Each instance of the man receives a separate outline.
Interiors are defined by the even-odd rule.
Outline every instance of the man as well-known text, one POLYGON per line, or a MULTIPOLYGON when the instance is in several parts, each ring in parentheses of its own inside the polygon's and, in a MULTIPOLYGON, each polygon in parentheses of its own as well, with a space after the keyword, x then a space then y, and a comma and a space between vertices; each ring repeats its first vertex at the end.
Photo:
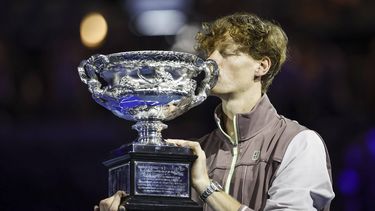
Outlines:
MULTIPOLYGON (((218 82, 212 90, 212 95, 219 97, 223 103, 216 108, 215 117, 218 128, 202 138, 197 142, 182 140, 166 140, 179 146, 190 147, 198 157, 192 168, 192 185, 204 205, 205 210, 306 210, 328 210, 330 203, 334 196, 331 180, 330 163, 328 153, 323 142, 318 134, 278 114, 267 97, 266 92, 273 79, 280 69, 286 58, 287 44, 287 37, 282 29, 277 25, 269 21, 263 20, 253 14, 237 13, 219 19, 210 24, 204 25, 203 32, 197 33, 197 49, 208 55, 208 59, 216 61, 220 71, 218 82)), ((117 210, 120 200, 124 193, 120 192, 100 202, 100 211, 117 210)))

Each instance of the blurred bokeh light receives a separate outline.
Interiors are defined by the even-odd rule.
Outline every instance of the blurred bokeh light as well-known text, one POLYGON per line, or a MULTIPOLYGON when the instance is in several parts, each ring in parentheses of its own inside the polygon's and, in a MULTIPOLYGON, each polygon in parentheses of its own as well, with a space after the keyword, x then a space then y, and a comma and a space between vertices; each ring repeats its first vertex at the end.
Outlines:
POLYGON ((108 28, 107 22, 106 21, 104 17, 99 13, 90 13, 84 17, 80 25, 80 34, 82 43, 87 47, 91 48, 95 48, 99 46, 104 40, 107 34, 108 28))
POLYGON ((175 35, 179 29, 183 26, 186 21, 185 15, 181 12, 177 10, 154 10, 150 11, 146 11, 140 14, 137 18, 136 22, 137 30, 143 35, 150 36, 171 35, 175 35))

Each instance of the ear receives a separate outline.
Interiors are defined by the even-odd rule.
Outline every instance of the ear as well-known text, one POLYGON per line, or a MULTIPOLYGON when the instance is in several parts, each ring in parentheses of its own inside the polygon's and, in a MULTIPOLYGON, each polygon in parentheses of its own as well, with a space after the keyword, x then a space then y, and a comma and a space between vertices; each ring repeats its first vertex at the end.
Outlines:
POLYGON ((266 74, 269 70, 271 66, 271 61, 269 57, 264 57, 260 60, 258 60, 259 65, 255 72, 255 76, 260 77, 266 74))

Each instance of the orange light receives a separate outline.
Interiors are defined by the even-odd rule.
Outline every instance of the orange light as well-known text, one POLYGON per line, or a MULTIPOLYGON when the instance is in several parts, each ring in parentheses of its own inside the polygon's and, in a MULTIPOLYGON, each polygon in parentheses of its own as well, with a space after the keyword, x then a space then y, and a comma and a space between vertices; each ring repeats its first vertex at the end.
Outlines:
POLYGON ((99 13, 91 13, 87 15, 86 15, 81 22, 80 27, 80 32, 81 40, 84 45, 89 48, 95 48, 101 45, 103 42, 107 34, 108 28, 107 23, 104 17, 99 13))

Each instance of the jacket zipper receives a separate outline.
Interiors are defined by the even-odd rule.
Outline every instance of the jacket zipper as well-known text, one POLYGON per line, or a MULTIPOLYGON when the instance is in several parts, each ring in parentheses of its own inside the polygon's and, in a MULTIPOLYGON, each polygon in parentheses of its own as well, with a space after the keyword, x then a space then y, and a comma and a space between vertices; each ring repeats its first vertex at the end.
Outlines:
POLYGON ((229 194, 230 186, 230 185, 234 171, 236 162, 237 161, 238 153, 238 141, 237 128, 236 119, 236 115, 235 115, 233 120, 235 136, 234 140, 232 140, 233 145, 232 152, 232 159, 230 168, 226 182, 224 188, 225 192, 229 194))

